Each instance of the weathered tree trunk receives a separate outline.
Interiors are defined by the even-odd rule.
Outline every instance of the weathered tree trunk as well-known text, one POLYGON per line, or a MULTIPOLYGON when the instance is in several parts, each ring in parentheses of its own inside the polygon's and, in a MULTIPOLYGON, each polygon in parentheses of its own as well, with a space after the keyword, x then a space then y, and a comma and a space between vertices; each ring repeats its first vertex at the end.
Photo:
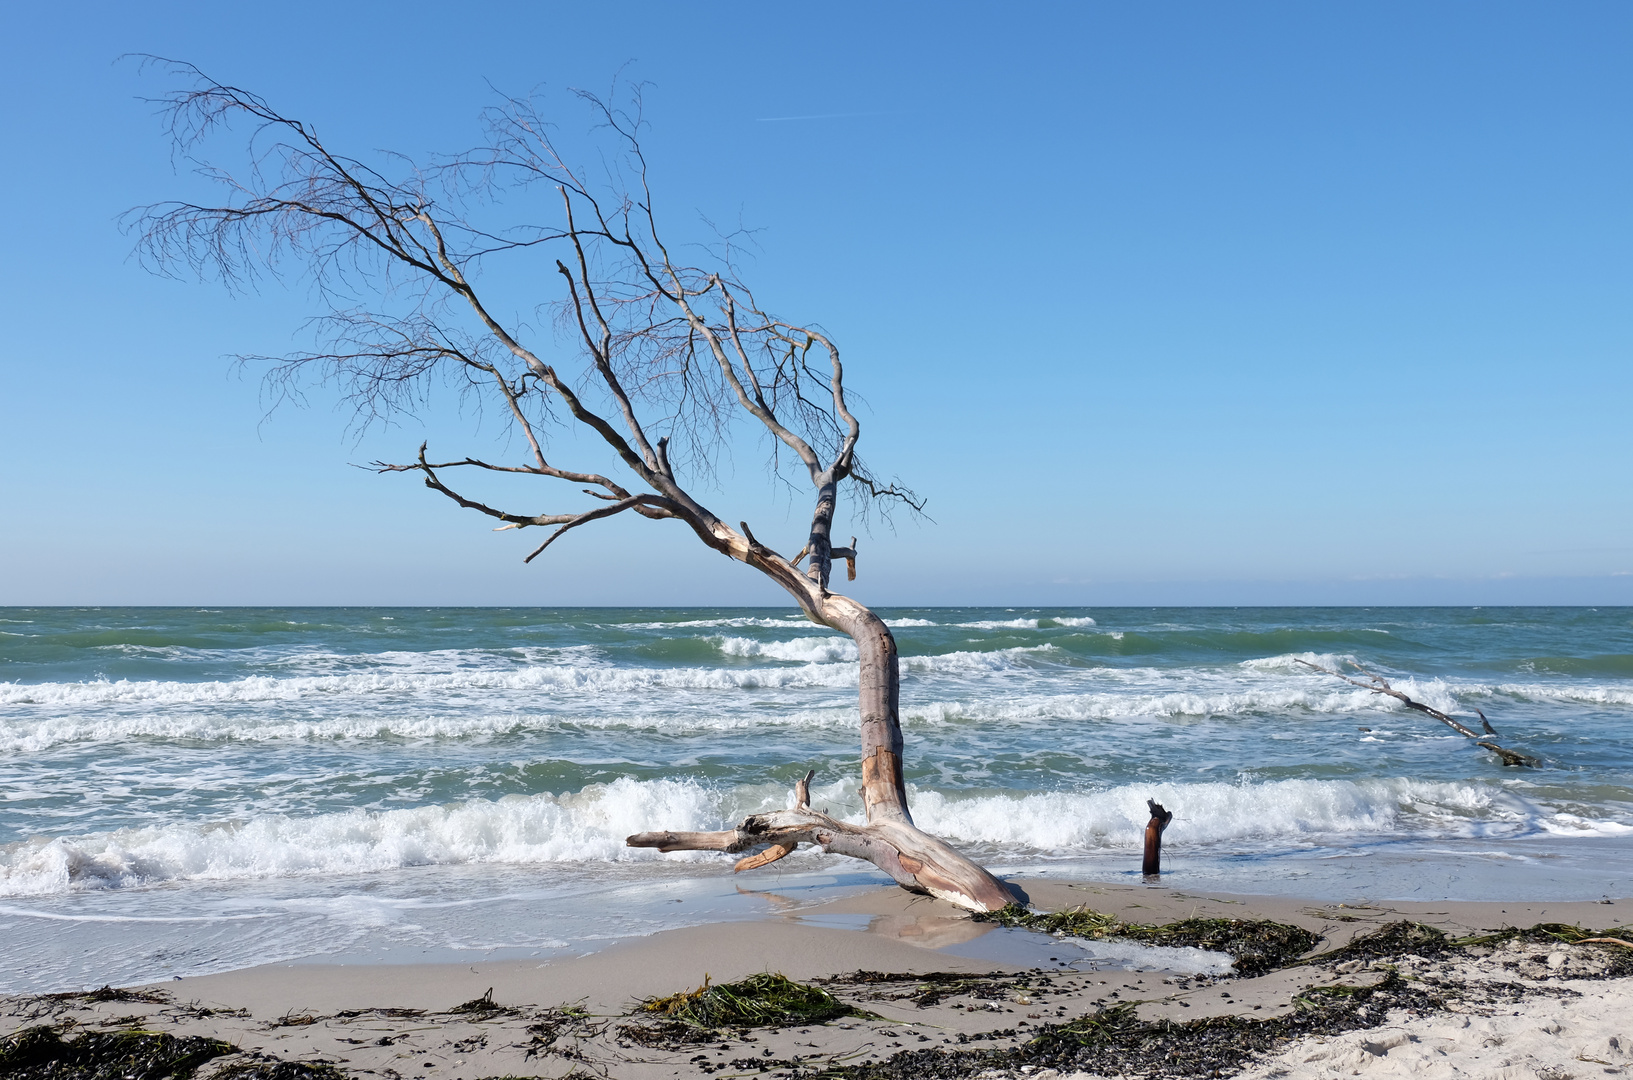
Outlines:
POLYGON ((994 911, 1016 901, 1010 890, 987 871, 914 825, 909 811, 902 768, 903 742, 899 719, 899 664, 896 644, 888 626, 875 613, 849 597, 829 593, 819 582, 827 575, 786 574, 794 566, 755 544, 757 550, 747 560, 789 589, 812 620, 849 635, 858 645, 862 791, 867 824, 857 827, 809 807, 809 776, 797 786, 795 808, 750 816, 732 830, 699 833, 649 832, 627 837, 628 846, 656 848, 661 851, 712 850, 733 853, 764 847, 763 853, 738 861, 737 870, 762 867, 792 852, 801 843, 814 843, 826 851, 871 861, 905 889, 932 895, 971 910, 994 911))

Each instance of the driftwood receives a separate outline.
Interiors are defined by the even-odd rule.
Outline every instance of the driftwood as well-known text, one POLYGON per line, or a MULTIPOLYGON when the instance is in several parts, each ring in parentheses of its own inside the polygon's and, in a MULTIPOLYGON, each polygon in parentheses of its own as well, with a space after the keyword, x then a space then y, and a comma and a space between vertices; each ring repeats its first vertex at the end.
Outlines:
POLYGON ((1144 833, 1144 853, 1142 873, 1149 876, 1160 875, 1161 848, 1162 836, 1174 815, 1152 799, 1148 799, 1148 806, 1151 816, 1144 833))
POLYGON ((846 823, 809 807, 809 786, 814 770, 797 784, 795 808, 750 816, 733 829, 713 832, 646 832, 627 837, 627 845, 665 851, 710 850, 733 854, 764 846, 765 851, 737 862, 735 871, 759 868, 787 856, 801 843, 815 844, 827 851, 873 862, 904 887, 974 907, 966 900, 987 897, 989 906, 977 910, 998 910, 1015 900, 1001 883, 996 895, 988 883, 995 881, 983 869, 971 874, 962 867, 973 866, 946 845, 898 819, 888 818, 860 826, 846 823))
MULTIPOLYGON (((1369 680, 1365 682, 1299 658, 1294 658, 1296 662, 1317 671, 1332 675, 1361 688, 1397 699, 1409 708, 1422 712, 1440 721, 1499 757, 1505 766, 1519 766, 1534 767, 1540 764, 1538 759, 1504 748, 1497 744, 1482 738, 1480 734, 1448 715, 1423 703, 1414 700, 1404 693, 1393 688, 1385 679, 1368 671, 1352 660, 1348 663, 1369 680)), ((1481 710, 1475 708, 1486 735, 1497 735, 1481 710)))
POLYGON ((768 865, 804 842, 873 862, 903 886, 979 911, 999 910, 1016 899, 994 876, 912 824, 903 776, 897 644, 875 612, 828 587, 835 559, 856 578, 856 542, 835 547, 831 535, 839 496, 847 492, 863 507, 922 509, 922 499, 871 472, 856 452, 862 428, 848 404, 839 348, 813 324, 788 322, 767 313, 727 260, 701 267, 680 262, 659 229, 642 148, 638 90, 614 103, 579 94, 605 138, 617 141, 618 166, 596 165, 612 180, 594 185, 559 155, 550 124, 527 99, 503 100, 489 114, 488 143, 465 155, 418 166, 394 156, 373 167, 326 147, 311 125, 282 115, 257 95, 207 78, 194 67, 164 63, 183 87, 159 100, 179 155, 220 181, 222 204, 171 203, 135 209, 126 217, 147 265, 242 283, 296 261, 331 307, 319 320, 319 349, 273 360, 268 382, 273 399, 295 396, 312 381, 339 385, 363 421, 423 407, 429 387, 445 380, 480 395, 511 424, 522 460, 502 465, 467 456, 433 461, 423 444, 412 462, 374 463, 380 472, 418 474, 428 488, 510 530, 547 527, 528 562, 573 529, 618 515, 679 523, 702 544, 771 578, 812 622, 850 636, 858 644, 863 826, 847 824, 810 809, 808 777, 792 810, 754 816, 726 833, 637 833, 627 843, 662 850, 764 851, 736 863, 739 870, 768 865), (801 552, 791 561, 704 505, 694 489, 707 482, 734 425, 742 420, 767 435, 777 448, 774 462, 811 486, 813 509, 801 552), (488 299, 488 278, 517 259, 513 280, 525 286, 554 280, 556 317, 577 339, 568 346, 510 315, 514 298, 488 299), (602 451, 579 469, 561 468, 545 454, 552 427, 571 423, 602 451), (550 191, 546 221, 514 221, 510 230, 462 215, 473 198, 490 208, 526 207, 532 191, 550 191), (204 143, 238 122, 251 132, 239 174, 204 157, 204 143), (528 482, 515 499, 529 508, 504 509, 469 496, 461 475, 528 482), (616 479, 593 467, 602 460, 616 466, 616 479))

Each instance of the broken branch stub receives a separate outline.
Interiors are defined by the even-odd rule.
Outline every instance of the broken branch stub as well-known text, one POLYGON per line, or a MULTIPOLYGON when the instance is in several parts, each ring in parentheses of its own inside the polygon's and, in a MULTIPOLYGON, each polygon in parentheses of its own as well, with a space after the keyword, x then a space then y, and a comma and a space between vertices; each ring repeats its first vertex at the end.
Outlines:
POLYGON ((1144 853, 1142 873, 1149 876, 1160 875, 1161 848, 1162 836, 1174 815, 1152 799, 1148 799, 1148 806, 1151 816, 1146 827, 1144 837, 1144 853))

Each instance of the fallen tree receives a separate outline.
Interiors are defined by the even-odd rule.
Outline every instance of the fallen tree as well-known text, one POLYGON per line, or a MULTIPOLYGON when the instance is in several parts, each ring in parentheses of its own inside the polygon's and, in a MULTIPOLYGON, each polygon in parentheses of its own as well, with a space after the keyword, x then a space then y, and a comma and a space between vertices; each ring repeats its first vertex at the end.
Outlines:
POLYGON ((487 143, 472 152, 418 164, 393 156, 375 167, 328 149, 310 124, 282 115, 259 95, 209 79, 190 65, 151 60, 185 85, 158 100, 177 154, 218 185, 219 204, 169 203, 134 209, 128 219, 145 262, 162 272, 183 270, 235 286, 291 263, 314 281, 325 304, 318 350, 271 359, 269 383, 275 394, 297 393, 308 378, 339 385, 366 418, 422 407, 428 383, 444 375, 498 407, 527 448, 526 460, 506 464, 469 457, 432 461, 424 444, 412 462, 374 463, 381 472, 417 472, 430 489, 508 529, 549 528, 528 562, 571 530, 624 513, 683 524, 702 544, 771 578, 813 622, 848 635, 858 645, 863 825, 851 825, 809 808, 807 778, 792 809, 750 817, 733 830, 713 833, 651 832, 629 837, 632 847, 764 853, 738 865, 765 865, 805 843, 872 862, 903 886, 976 910, 999 910, 1014 899, 1001 881, 912 823, 903 777, 897 645, 885 621, 858 601, 829 589, 833 562, 842 558, 855 579, 856 545, 834 546, 831 531, 842 492, 868 504, 923 506, 910 490, 877 479, 857 454, 862 427, 849 406, 839 348, 815 325, 781 320, 762 307, 725 258, 703 267, 681 262, 659 229, 641 145, 638 90, 624 103, 577 95, 618 151, 604 171, 629 183, 594 186, 558 153, 550 128, 531 99, 506 99, 486 114, 487 143), (746 421, 773 441, 774 455, 811 486, 814 506, 802 548, 790 559, 758 540, 745 521, 734 528, 695 495, 694 477, 707 476, 735 421, 746 421), (516 261, 537 282, 538 264, 558 285, 553 310, 575 344, 556 350, 491 300, 484 272, 516 261), (534 513, 492 505, 451 475, 554 480, 553 509, 534 513), (575 423, 610 450, 613 469, 565 468, 549 460, 546 437, 551 423, 575 423), (550 223, 494 224, 489 217, 542 191, 554 206, 550 223), (234 124, 248 124, 236 172, 205 155, 214 136, 231 136, 234 124))

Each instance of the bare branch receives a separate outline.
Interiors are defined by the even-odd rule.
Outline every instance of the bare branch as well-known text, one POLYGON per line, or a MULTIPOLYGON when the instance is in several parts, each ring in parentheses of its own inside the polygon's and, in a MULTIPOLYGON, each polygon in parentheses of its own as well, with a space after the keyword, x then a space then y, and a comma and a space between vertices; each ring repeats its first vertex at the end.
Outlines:
MULTIPOLYGON (((1294 661, 1317 671, 1335 676, 1358 687, 1395 698, 1411 709, 1422 712, 1440 721, 1481 746, 1497 754, 1505 765, 1538 765, 1537 759, 1501 747, 1488 741, 1483 741, 1479 734, 1441 711, 1414 700, 1404 693, 1394 689, 1385 679, 1368 671, 1353 661, 1348 662, 1369 681, 1364 682, 1308 661, 1295 657, 1294 661)), ((1481 718, 1485 728, 1490 728, 1482 712, 1481 718)))

